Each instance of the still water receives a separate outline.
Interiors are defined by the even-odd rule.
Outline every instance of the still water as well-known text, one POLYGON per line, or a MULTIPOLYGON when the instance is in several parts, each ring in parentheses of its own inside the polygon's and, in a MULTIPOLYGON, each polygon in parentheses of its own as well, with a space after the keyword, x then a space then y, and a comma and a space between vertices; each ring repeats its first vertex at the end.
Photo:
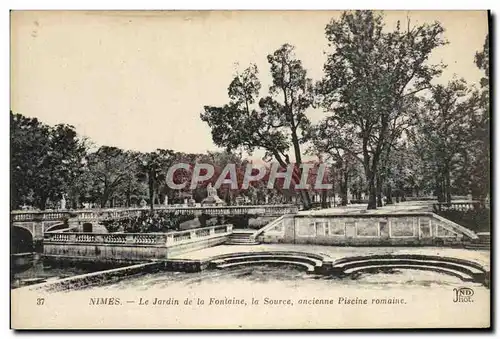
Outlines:
POLYGON ((141 275, 103 286, 102 289, 131 289, 135 290, 166 289, 177 286, 182 286, 188 289, 197 289, 202 285, 210 285, 214 287, 234 286, 235 283, 246 284, 254 286, 271 284, 285 288, 292 288, 308 286, 317 288, 337 286, 352 286, 357 288, 380 289, 409 286, 420 287, 440 287, 447 288, 461 286, 474 286, 480 288, 484 288, 481 284, 477 283, 464 282, 456 277, 435 272, 409 269, 386 269, 375 272, 363 273, 342 278, 310 274, 294 266, 278 266, 262 264, 258 265, 236 267, 222 270, 208 270, 196 273, 163 272, 141 275))
POLYGON ((48 282, 73 276, 119 267, 121 265, 111 264, 103 264, 97 265, 94 263, 81 264, 77 265, 68 262, 64 263, 45 260, 41 257, 40 253, 25 253, 11 256, 11 288, 15 288, 38 283, 48 282))
MULTIPOLYGON (((242 266, 220 270, 208 270, 196 273, 168 272, 153 273, 130 277, 116 282, 97 287, 91 289, 131 289, 136 290, 163 289, 178 286, 188 289, 197 289, 201 285, 214 286, 234 286, 235 282, 254 286, 271 284, 281 288, 292 288, 308 286, 312 288, 318 288, 336 286, 376 289, 415 287, 449 288, 467 286, 485 289, 483 285, 477 283, 465 282, 456 277, 436 272, 407 269, 382 269, 375 272, 365 272, 341 278, 337 277, 308 274, 298 267, 291 265, 263 265, 242 266)), ((55 280, 82 274, 89 273, 119 267, 118 265, 102 265, 96 266, 94 262, 88 265, 58 264, 43 259, 35 253, 12 265, 12 288, 55 280)))

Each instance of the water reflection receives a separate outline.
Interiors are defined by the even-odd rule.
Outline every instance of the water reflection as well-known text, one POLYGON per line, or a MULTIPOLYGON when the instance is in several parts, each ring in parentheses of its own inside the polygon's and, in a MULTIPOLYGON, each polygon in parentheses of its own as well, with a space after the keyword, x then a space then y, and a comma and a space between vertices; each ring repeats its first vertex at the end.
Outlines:
POLYGON ((82 263, 76 264, 72 262, 60 262, 43 258, 40 253, 18 253, 11 255, 11 288, 15 288, 34 284, 57 280, 73 276, 119 267, 124 265, 110 264, 97 264, 93 262, 82 263))

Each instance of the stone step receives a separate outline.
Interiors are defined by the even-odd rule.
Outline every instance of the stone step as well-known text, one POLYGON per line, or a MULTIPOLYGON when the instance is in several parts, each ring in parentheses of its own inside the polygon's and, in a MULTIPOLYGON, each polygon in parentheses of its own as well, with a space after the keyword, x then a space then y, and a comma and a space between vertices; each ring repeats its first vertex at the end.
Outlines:
POLYGON ((301 262, 312 265, 316 267, 321 267, 323 262, 321 260, 304 256, 292 255, 264 255, 257 253, 250 255, 238 256, 225 258, 212 261, 212 263, 217 264, 222 264, 239 262, 243 261, 261 261, 265 260, 288 261, 294 261, 301 262))
POLYGON ((232 239, 249 239, 251 238, 250 235, 241 235, 243 236, 237 235, 230 235, 229 238, 232 239))
POLYGON ((301 262, 294 261, 274 260, 250 260, 246 261, 241 261, 233 263, 221 264, 216 266, 216 267, 221 269, 233 267, 237 266, 267 264, 279 264, 281 265, 286 264, 291 265, 300 266, 306 269, 308 273, 313 273, 314 271, 314 267, 313 265, 301 262))
POLYGON ((344 272, 352 268, 369 266, 372 265, 390 265, 394 264, 401 265, 427 266, 436 267, 441 267, 447 269, 456 270, 464 273, 471 274, 482 274, 485 272, 473 266, 468 265, 445 261, 437 260, 424 260, 412 259, 400 258, 396 259, 392 258, 382 259, 383 258, 376 259, 372 259, 368 258, 364 260, 360 260, 352 261, 334 265, 336 267, 344 268, 344 272))
POLYGON ((256 241, 251 242, 247 242, 231 241, 230 240, 223 243, 226 245, 258 245, 261 243, 256 241))
POLYGON ((252 234, 257 230, 253 229, 233 229, 233 233, 231 234, 252 234))
POLYGON ((238 235, 233 234, 232 235, 231 234, 226 242, 226 244, 258 244, 258 243, 255 239, 250 237, 251 234, 236 234, 238 235))
POLYGON ((427 266, 408 265, 396 264, 385 264, 383 265, 374 265, 358 267, 351 268, 343 272, 346 274, 352 274, 356 272, 363 271, 380 269, 387 268, 412 269, 425 270, 438 272, 447 274, 455 276, 465 281, 477 281, 472 277, 465 273, 451 269, 441 267, 427 266))
POLYGON ((464 247, 467 249, 480 249, 484 250, 491 249, 491 247, 489 243, 488 244, 476 243, 472 243, 470 244, 466 244, 464 247))

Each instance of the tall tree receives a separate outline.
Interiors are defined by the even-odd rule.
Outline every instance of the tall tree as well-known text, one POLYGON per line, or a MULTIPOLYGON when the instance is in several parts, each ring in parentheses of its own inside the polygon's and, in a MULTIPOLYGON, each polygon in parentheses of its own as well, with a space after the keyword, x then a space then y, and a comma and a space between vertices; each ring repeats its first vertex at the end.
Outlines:
POLYGON ((131 172, 131 170, 137 161, 130 152, 126 152, 116 147, 102 146, 96 152, 92 153, 87 156, 87 164, 89 172, 89 178, 93 183, 93 189, 98 196, 99 203, 101 207, 105 207, 117 190, 123 183, 131 172))
POLYGON ((61 198, 70 184, 78 175, 86 149, 85 142, 78 137, 73 126, 62 124, 51 127, 40 122, 36 119, 27 118, 19 114, 11 114, 11 144, 12 208, 17 208, 22 203, 29 203, 43 210, 48 200, 54 202, 61 198))
POLYGON ((160 186, 165 186, 166 180, 166 174, 170 165, 172 165, 174 158, 174 150, 157 149, 156 151, 143 154, 139 157, 139 164, 141 171, 147 179, 149 195, 150 208, 153 212, 155 201, 159 203, 160 194, 160 186))
POLYGON ((19 207, 24 204, 37 204, 35 197, 33 195, 38 183, 42 176, 36 178, 39 173, 38 169, 44 156, 48 152, 49 128, 40 122, 35 118, 31 119, 19 114, 14 114, 10 112, 11 138, 10 142, 11 150, 11 208, 14 209, 19 207))
MULTIPOLYGON (((228 89, 229 103, 221 107, 205 106, 200 118, 212 128, 212 138, 216 145, 224 147, 229 151, 239 148, 243 148, 250 153, 257 148, 265 150, 267 159, 274 159, 284 168, 291 162, 289 153, 291 149, 297 165, 302 164, 302 155, 301 144, 306 141, 304 131, 309 127, 310 123, 305 111, 313 104, 313 88, 311 79, 309 79, 301 61, 294 56, 294 47, 289 44, 285 44, 267 57, 272 78, 272 84, 269 89, 269 95, 258 100, 261 87, 256 66, 252 65, 242 73, 235 76, 228 89)), ((304 209, 310 208, 311 204, 309 194, 305 191, 301 193, 304 209)))
POLYGON ((421 149, 420 153, 431 171, 435 182, 435 189, 439 201, 450 202, 452 194, 453 172, 457 170, 457 166, 462 162, 468 142, 470 121, 471 101, 467 100, 470 94, 470 90, 463 79, 449 81, 448 85, 437 85, 432 88, 430 98, 426 101, 419 126, 417 146, 421 149))
POLYGON ((443 65, 432 65, 427 63, 428 58, 434 49, 445 44, 442 35, 444 30, 439 23, 427 24, 412 27, 409 19, 404 29, 398 20, 394 30, 389 30, 385 27, 382 14, 378 14, 371 11, 344 12, 339 20, 332 20, 326 27, 326 35, 331 49, 324 67, 325 77, 318 83, 318 91, 321 95, 320 101, 325 111, 330 113, 329 119, 335 120, 340 127, 352 130, 352 137, 357 139, 356 145, 360 145, 369 194, 368 210, 376 208, 376 181, 382 156, 390 151, 392 140, 405 129, 410 120, 404 107, 416 94, 430 87, 430 81, 441 73, 443 65))
POLYGON ((362 162, 361 151, 359 145, 355 145, 356 139, 351 138, 352 132, 344 126, 340 126, 337 121, 330 119, 326 119, 309 129, 310 137, 312 143, 309 153, 324 155, 325 160, 333 162, 333 167, 334 177, 338 185, 333 185, 340 188, 341 205, 345 206, 348 202, 348 191, 350 178, 357 173, 357 168, 362 162))
POLYGON ((475 93, 474 98, 477 108, 471 113, 471 131, 472 139, 469 145, 469 157, 471 166, 470 170, 471 176, 471 192, 474 198, 484 201, 490 190, 490 79, 489 56, 489 36, 487 35, 484 43, 483 50, 476 53, 474 60, 478 68, 484 72, 484 76, 481 79, 481 87, 479 91, 475 93))

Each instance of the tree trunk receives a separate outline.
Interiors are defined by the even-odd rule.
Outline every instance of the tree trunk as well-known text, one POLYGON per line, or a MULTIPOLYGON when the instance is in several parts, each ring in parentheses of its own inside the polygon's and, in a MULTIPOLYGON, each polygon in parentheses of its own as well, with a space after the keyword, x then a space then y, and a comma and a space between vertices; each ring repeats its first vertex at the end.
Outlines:
POLYGON ((446 202, 449 203, 451 202, 451 185, 450 172, 447 168, 445 175, 445 179, 446 195, 446 202))
POLYGON ((105 208, 106 206, 107 200, 108 202, 109 193, 106 189, 105 190, 100 200, 100 206, 101 208, 105 208))
POLYGON ((340 186, 341 186, 341 204, 342 206, 346 206, 348 202, 348 193, 347 195, 348 187, 348 175, 347 173, 343 173, 343 179, 340 186))
POLYGON ((47 195, 42 195, 40 199, 39 207, 42 211, 46 209, 47 200, 47 198, 48 200, 47 195))
POLYGON ((154 208, 154 179, 152 173, 150 172, 148 176, 149 191, 150 207, 151 212, 153 212, 154 208))
POLYGON ((369 196, 367 209, 376 209, 377 205, 376 192, 375 178, 375 174, 371 171, 369 171, 367 180, 368 182, 368 190, 369 196))
POLYGON ((377 203, 377 207, 381 207, 383 206, 382 197, 382 181, 380 177, 380 176, 377 175, 376 180, 377 203))
POLYGON ((391 184, 388 184, 387 189, 387 200, 386 204, 388 205, 389 204, 393 204, 392 195, 392 188, 391 184))
MULTIPOLYGON (((364 166, 367 179, 368 191, 369 196, 367 209, 377 209, 377 189, 375 179, 376 179, 379 161, 380 152, 375 152, 371 160, 371 162, 367 147, 369 136, 365 135, 363 139, 363 148, 364 166)), ((376 148, 379 149, 379 147, 376 148)))
POLYGON ((436 192, 437 194, 438 202, 445 202, 444 193, 443 181, 440 176, 439 178, 436 185, 436 192))
POLYGON ((327 208, 329 207, 327 201, 327 192, 328 191, 324 190, 321 193, 321 207, 323 208, 327 208))

